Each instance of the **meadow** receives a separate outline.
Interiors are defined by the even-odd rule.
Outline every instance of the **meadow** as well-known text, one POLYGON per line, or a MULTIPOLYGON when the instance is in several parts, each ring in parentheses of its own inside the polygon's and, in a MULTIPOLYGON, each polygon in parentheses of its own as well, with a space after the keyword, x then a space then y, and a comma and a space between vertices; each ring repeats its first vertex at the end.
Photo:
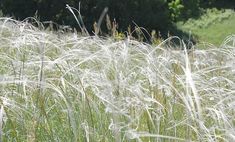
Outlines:
POLYGON ((34 25, 30 22, 22 22, 7 18, 0 18, 0 137, 0 141, 33 142, 57 141, 86 142, 174 142, 182 141, 219 142, 228 142, 235 141, 235 35, 230 35, 219 48, 209 44, 199 44, 188 50, 186 44, 177 37, 170 37, 158 45, 152 45, 130 39, 116 40, 111 37, 83 36, 77 33, 69 32, 65 30, 53 31, 46 30, 40 22, 34 20, 34 25), (171 41, 179 41, 177 45, 171 41))
POLYGON ((220 9, 220 10, 215 8, 209 9, 209 8, 204 10, 204 13, 200 16, 196 18, 191 18, 186 21, 181 21, 176 23, 176 27, 181 30, 187 33, 197 39, 197 42, 204 43, 202 42, 210 43, 218 47, 218 46, 222 45, 225 37, 229 35, 231 35, 235 33, 235 11, 231 9, 220 9))

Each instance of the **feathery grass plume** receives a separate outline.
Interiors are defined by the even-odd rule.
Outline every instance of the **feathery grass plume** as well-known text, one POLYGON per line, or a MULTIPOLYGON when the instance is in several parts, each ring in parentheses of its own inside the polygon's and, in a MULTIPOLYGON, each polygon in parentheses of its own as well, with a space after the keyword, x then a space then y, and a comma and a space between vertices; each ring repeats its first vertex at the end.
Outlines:
POLYGON ((235 95, 235 63, 234 36, 227 37, 222 48, 211 48, 205 49, 195 48, 192 52, 188 53, 186 45, 181 42, 179 49, 185 50, 174 50, 168 43, 173 39, 177 41, 178 37, 171 37, 158 45, 151 45, 133 40, 125 40, 117 41, 107 37, 102 39, 95 36, 80 36, 74 33, 68 32, 59 33, 46 30, 40 30, 29 22, 22 22, 7 18, 0 18, 0 93, 0 103, 1 107, 0 116, 1 132, 0 136, 3 141, 133 141, 147 142, 164 141, 234 141, 235 135, 235 95))

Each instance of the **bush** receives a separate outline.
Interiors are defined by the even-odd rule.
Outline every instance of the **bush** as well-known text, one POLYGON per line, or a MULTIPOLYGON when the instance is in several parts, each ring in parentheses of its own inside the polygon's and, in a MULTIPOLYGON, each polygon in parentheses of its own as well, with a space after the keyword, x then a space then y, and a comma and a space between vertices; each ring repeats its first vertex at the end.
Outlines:
POLYGON ((169 9, 171 12, 171 17, 173 21, 175 21, 179 18, 182 13, 182 11, 184 8, 183 4, 182 6, 182 1, 180 0, 173 0, 168 3, 169 9))

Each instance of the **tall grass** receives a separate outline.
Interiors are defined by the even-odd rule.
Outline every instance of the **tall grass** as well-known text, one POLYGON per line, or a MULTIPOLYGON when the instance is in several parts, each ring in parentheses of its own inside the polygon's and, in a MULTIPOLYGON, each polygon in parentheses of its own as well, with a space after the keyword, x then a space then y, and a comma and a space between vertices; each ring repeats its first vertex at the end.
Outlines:
POLYGON ((231 36, 226 40, 224 46, 220 48, 211 48, 204 50, 197 48, 189 52, 184 44, 178 45, 185 50, 170 49, 169 39, 158 46, 154 46, 128 39, 120 41, 116 41, 111 38, 101 38, 89 36, 85 37, 63 31, 56 32, 43 30, 43 25, 38 22, 38 28, 27 22, 21 22, 6 18, 0 18, 0 94, 0 137, 2 141, 26 141, 30 142, 37 141, 85 141, 89 142, 98 141, 104 142, 119 141, 157 142, 166 141, 235 141, 235 135, 235 48, 235 37, 231 36))

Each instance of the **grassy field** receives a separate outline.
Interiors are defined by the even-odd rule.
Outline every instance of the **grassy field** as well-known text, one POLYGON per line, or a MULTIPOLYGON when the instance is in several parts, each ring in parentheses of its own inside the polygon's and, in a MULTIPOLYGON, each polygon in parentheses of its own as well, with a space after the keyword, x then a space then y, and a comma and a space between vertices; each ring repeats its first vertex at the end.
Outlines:
POLYGON ((235 34, 235 12, 232 10, 227 9, 227 10, 208 9, 205 13, 205 14, 200 17, 196 19, 190 19, 184 23, 185 22, 181 22, 177 23, 177 27, 182 30, 188 33, 190 33, 198 39, 200 43, 205 42, 210 43, 215 45, 218 46, 222 45, 225 37, 235 34))
POLYGON ((39 23, 37 28, 26 22, 21 22, 5 18, 0 18, 0 106, 0 141, 34 142, 38 141, 85 142, 166 142, 191 141, 226 142, 235 140, 235 36, 230 36, 221 48, 211 48, 204 50, 198 49, 187 51, 183 41, 179 50, 171 49, 174 45, 169 43, 172 39, 176 41, 177 37, 172 37, 157 46, 150 45, 127 39, 116 41, 111 38, 102 38, 80 35, 63 31, 54 32, 43 30, 43 26, 39 23))

